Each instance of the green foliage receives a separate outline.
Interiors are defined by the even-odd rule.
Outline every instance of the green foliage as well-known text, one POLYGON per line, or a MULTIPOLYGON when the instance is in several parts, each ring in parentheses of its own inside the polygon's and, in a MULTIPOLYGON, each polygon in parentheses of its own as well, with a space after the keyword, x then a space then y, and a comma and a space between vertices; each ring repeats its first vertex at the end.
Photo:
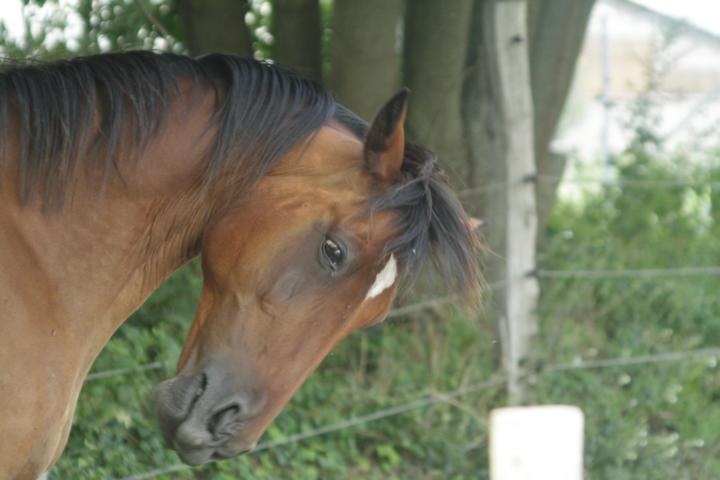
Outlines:
MULTIPOLYGON (((0 20, 0 56, 13 59, 36 58, 52 60, 111 51, 146 49, 187 53, 181 17, 178 12, 178 0, 79 0, 75 2, 68 0, 22 0, 26 34, 20 39, 11 38, 5 25, 0 20)), ((254 46, 256 58, 271 58, 272 36, 269 32, 272 12, 270 1, 250 0, 246 21, 254 46)))
POLYGON ((180 21, 175 1, 155 2, 144 0, 127 1, 123 0, 80 0, 77 11, 83 25, 83 34, 79 39, 78 49, 85 53, 96 53, 104 51, 113 51, 135 49, 169 50, 181 52, 185 49, 179 41, 182 35, 180 21))
POLYGON ((71 4, 68 0, 23 0, 23 9, 25 24, 25 36, 19 40, 10 38, 4 25, 0 24, 0 42, 2 55, 9 58, 40 58, 50 60, 109 51, 140 49, 150 49, 182 52, 185 48, 180 40, 182 36, 181 23, 174 0, 159 2, 147 0, 80 0, 71 4))
POLYGON ((149 400, 152 387, 161 378, 171 376, 174 364, 180 352, 188 320, 199 294, 200 284, 199 266, 195 262, 176 274, 158 291, 145 304, 115 335, 96 361, 93 370, 102 371, 119 368, 130 368, 157 361, 167 366, 162 370, 141 372, 89 381, 84 386, 67 455, 53 471, 54 478, 108 478, 136 473, 139 465, 159 465, 177 462, 177 457, 165 448, 157 427, 149 400))
MULTIPOLYGON (((586 465, 591 479, 708 479, 720 477, 720 416, 715 405, 720 395, 720 374, 716 357, 678 363, 664 363, 603 370, 567 372, 544 375, 532 390, 537 401, 581 405, 586 415, 586 465)), ((637 129, 639 136, 616 162, 621 186, 608 187, 587 197, 582 206, 561 202, 551 218, 540 268, 577 270, 592 269, 664 268, 720 265, 718 209, 717 193, 708 183, 717 177, 718 168, 692 166, 687 158, 664 153, 651 130, 637 129), (696 181, 698 186, 681 186, 677 183, 696 181)), ((720 345, 720 279, 714 276, 672 276, 660 278, 576 279, 549 279, 543 282, 541 309, 542 332, 538 355, 544 363, 571 362, 578 358, 593 359, 689 350, 720 345)))

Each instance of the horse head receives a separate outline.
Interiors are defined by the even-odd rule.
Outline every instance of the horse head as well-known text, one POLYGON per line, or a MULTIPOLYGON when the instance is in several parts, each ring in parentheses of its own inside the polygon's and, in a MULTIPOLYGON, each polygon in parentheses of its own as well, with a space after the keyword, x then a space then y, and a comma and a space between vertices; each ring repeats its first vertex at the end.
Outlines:
POLYGON ((333 119, 289 151, 240 201, 227 207, 203 236, 201 245, 204 282, 200 302, 177 367, 177 375, 155 387, 155 404, 165 438, 186 463, 196 464, 249 452, 300 385, 337 343, 356 330, 383 322, 398 292, 415 277, 421 261, 432 253, 443 259, 437 262, 461 292, 477 291, 476 240, 469 221, 428 151, 405 141, 404 127, 407 91, 400 91, 379 112, 369 128, 340 106, 333 119))

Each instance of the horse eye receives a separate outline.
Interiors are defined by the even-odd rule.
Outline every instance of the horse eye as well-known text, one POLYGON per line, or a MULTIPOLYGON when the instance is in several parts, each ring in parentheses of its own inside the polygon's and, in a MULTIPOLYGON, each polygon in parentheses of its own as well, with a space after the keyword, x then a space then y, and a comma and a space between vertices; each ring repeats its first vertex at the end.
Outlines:
POLYGON ((330 238, 326 238, 323 242, 321 248, 321 252, 324 262, 329 269, 334 272, 340 269, 345 260, 345 252, 340 244, 330 238))

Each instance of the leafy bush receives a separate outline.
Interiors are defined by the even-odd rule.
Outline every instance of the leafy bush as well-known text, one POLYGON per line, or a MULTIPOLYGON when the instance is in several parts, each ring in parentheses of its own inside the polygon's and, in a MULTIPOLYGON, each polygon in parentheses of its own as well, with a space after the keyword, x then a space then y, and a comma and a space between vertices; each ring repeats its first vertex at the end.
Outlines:
MULTIPOLYGON (((533 388, 534 398, 543 403, 569 403, 581 406, 587 418, 586 465, 590 479, 707 479, 720 477, 720 413, 715 406, 720 395, 720 375, 716 358, 705 357, 678 363, 661 363, 600 370, 584 370, 544 375, 533 388)), ((663 154, 656 139, 645 131, 616 162, 619 186, 610 186, 587 196, 581 204, 561 203, 555 211, 544 240, 546 247, 540 259, 541 269, 596 270, 667 268, 720 265, 720 247, 718 243, 720 198, 712 183, 719 171, 711 167, 693 167, 685 157, 663 154)), ((720 346, 720 278, 712 275, 674 275, 642 278, 590 279, 548 279, 542 283, 540 357, 546 363, 660 353, 720 346)))

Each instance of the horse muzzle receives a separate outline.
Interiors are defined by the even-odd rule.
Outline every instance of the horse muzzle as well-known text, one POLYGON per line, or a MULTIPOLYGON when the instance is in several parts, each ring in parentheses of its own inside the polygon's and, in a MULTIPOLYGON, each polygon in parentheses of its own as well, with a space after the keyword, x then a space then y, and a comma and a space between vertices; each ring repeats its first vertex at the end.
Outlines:
POLYGON ((198 373, 187 375, 181 374, 156 386, 154 390, 154 402, 161 429, 169 446, 175 450, 183 461, 191 465, 199 465, 213 460, 229 458, 246 453, 252 450, 262 432, 253 427, 253 422, 266 404, 266 396, 261 389, 245 386, 238 386, 238 382, 222 369, 211 365, 198 373))

